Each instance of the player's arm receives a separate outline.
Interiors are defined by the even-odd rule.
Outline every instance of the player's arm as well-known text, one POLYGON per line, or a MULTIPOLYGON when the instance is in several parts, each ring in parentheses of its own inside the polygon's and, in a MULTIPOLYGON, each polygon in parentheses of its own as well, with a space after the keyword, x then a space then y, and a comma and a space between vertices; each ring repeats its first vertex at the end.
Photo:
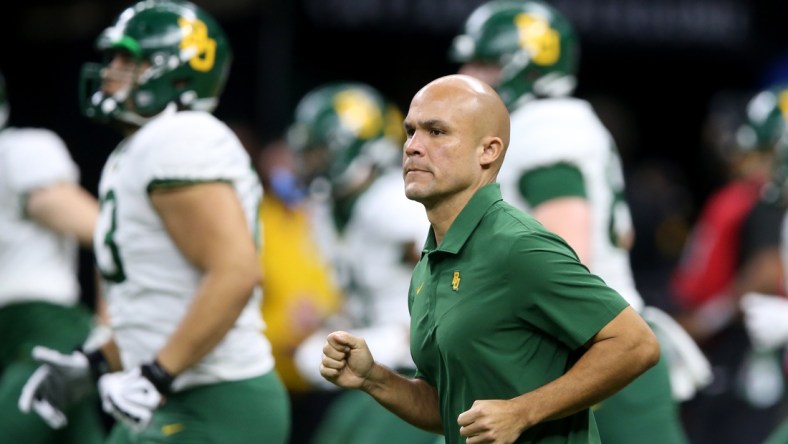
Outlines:
POLYGON ((586 266, 590 265, 591 257, 592 215, 591 206, 585 198, 568 196, 551 199, 540 204, 533 209, 532 215, 548 229, 563 238, 573 249, 582 263, 586 266))
POLYGON ((233 188, 228 183, 212 182, 182 187, 155 189, 149 194, 154 207, 162 219, 169 234, 184 256, 202 272, 202 280, 191 305, 183 319, 157 356, 160 365, 171 375, 176 375, 197 362, 217 345, 232 327, 251 296, 254 288, 260 282, 261 272, 258 266, 256 247, 240 203, 233 188))
POLYGON ((25 209, 27 216, 55 232, 76 237, 81 245, 87 247, 91 246, 93 242, 93 235, 99 212, 98 200, 76 183, 66 182, 59 182, 47 186, 36 188, 29 193, 25 209))
POLYGON ((320 372, 323 377, 342 388, 363 390, 373 397, 380 404, 407 422, 419 428, 443 434, 437 390, 425 380, 417 378, 407 378, 375 362, 364 339, 342 331, 337 331, 328 335, 323 351, 320 372))
POLYGON ((591 260, 592 214, 592 209, 586 197, 586 189, 581 170, 567 163, 557 163, 524 172, 519 182, 520 193, 532 209, 531 214, 549 230, 559 235, 574 249, 582 263, 588 266, 591 260))

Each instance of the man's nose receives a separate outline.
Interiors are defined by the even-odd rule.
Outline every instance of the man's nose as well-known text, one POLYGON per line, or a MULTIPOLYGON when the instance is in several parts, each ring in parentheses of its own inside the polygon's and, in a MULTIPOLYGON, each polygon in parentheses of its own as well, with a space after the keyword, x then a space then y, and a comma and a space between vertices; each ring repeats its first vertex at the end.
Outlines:
POLYGON ((423 144, 420 139, 419 133, 417 131, 414 135, 407 139, 404 145, 404 151, 405 155, 410 156, 418 154, 423 153, 424 148, 423 144))

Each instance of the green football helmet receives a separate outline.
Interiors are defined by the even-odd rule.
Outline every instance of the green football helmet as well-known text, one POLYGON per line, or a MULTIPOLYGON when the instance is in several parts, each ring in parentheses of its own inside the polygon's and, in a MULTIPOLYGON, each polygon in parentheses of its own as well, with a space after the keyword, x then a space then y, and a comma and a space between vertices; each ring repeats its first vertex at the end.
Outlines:
POLYGON ((778 141, 784 135, 788 121, 788 85, 778 85, 759 92, 748 102, 746 112, 746 121, 737 129, 736 138, 738 147, 744 151, 762 151, 769 152, 774 150, 778 141))
POLYGON ((119 121, 139 126, 166 109, 191 109, 212 112, 217 105, 228 75, 232 57, 230 45, 223 31, 213 18, 194 4, 178 0, 143 0, 123 10, 113 24, 100 34, 96 42, 97 49, 109 56, 119 51, 129 53, 137 62, 147 61, 151 66, 138 73, 131 86, 111 95, 102 91, 102 73, 106 71, 109 58, 104 64, 88 63, 83 66, 80 89, 82 110, 87 117, 102 122, 119 121))
POLYGON ((405 138, 402 126, 403 117, 399 109, 372 86, 357 82, 336 82, 320 86, 305 94, 297 105, 293 122, 288 131, 288 142, 301 161, 303 179, 308 183, 319 177, 330 180, 334 194, 343 194, 365 180, 377 168, 396 165, 401 159, 401 148, 405 138))
POLYGON ((740 150, 744 151, 770 153, 774 154, 774 167, 771 180, 762 191, 762 198, 767 201, 778 202, 782 205, 788 206, 788 83, 770 88, 755 95, 748 104, 746 123, 742 125, 737 133, 737 144, 740 150))
POLYGON ((1 71, 0 74, 0 129, 4 128, 7 122, 9 113, 9 108, 6 90, 4 77, 1 71))
POLYGON ((539 0, 517 1, 494 0, 483 4, 473 11, 466 21, 462 33, 455 38, 450 49, 450 60, 460 63, 474 62, 499 64, 502 68, 500 82, 493 86, 510 109, 522 101, 532 98, 565 96, 571 94, 575 88, 579 54, 579 46, 574 29, 565 17, 553 7, 539 0))

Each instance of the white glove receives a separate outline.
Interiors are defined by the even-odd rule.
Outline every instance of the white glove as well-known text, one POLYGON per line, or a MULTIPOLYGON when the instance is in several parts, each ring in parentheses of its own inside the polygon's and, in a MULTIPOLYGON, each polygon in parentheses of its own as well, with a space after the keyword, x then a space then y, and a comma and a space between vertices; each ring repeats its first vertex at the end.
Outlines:
POLYGON ((75 351, 70 354, 63 354, 55 350, 41 346, 35 346, 31 354, 35 360, 42 364, 31 376, 23 387, 18 403, 19 410, 28 414, 32 408, 49 426, 56 429, 65 426, 68 422, 64 411, 81 400, 95 389, 95 381, 92 375, 90 361, 82 351, 75 351))
POLYGON ((712 382, 713 374, 710 363, 696 343, 683 328, 668 314, 656 307, 647 306, 642 309, 642 315, 652 326, 659 338, 668 365, 673 398, 679 402, 686 401, 694 397, 697 391, 707 386, 712 382))
POLYGON ((788 343, 788 299, 782 297, 750 292, 743 296, 740 304, 744 314, 744 324, 750 338, 756 348, 768 350, 777 348, 788 343))
POLYGON ((98 381, 103 410, 136 431, 143 431, 150 422, 154 411, 159 407, 163 399, 161 394, 150 380, 142 375, 140 366, 129 371, 104 374, 98 381))

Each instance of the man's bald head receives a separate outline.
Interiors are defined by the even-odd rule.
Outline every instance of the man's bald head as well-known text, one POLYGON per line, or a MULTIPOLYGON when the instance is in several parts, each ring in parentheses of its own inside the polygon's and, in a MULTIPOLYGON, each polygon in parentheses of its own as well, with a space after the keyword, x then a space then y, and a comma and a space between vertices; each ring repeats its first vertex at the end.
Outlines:
POLYGON ((472 113, 473 121, 477 123, 479 130, 500 137, 507 148, 509 143, 510 131, 509 113, 503 101, 491 86, 484 82, 468 75, 452 74, 434 80, 423 87, 416 95, 414 99, 423 94, 432 94, 436 96, 447 96, 446 100, 453 100, 459 104, 463 103, 470 106, 462 107, 464 111, 472 113))
POLYGON ((439 78, 428 83, 414 95, 404 121, 407 138, 403 148, 403 174, 406 196, 424 205, 433 228, 438 243, 455 218, 479 189, 495 182, 503 161, 510 136, 510 127, 508 110, 496 92, 487 84, 471 76, 455 74, 439 78))
MULTIPOLYGON (((510 122, 508 110, 501 98, 489 84, 470 76, 459 74, 453 74, 435 79, 423 87, 413 98, 413 102, 425 100, 442 102, 446 111, 463 113, 465 119, 474 129, 477 137, 497 137, 501 139, 505 151, 509 144, 510 134, 510 122)), ((504 157, 502 154, 495 164, 495 171, 499 169, 504 157)))

